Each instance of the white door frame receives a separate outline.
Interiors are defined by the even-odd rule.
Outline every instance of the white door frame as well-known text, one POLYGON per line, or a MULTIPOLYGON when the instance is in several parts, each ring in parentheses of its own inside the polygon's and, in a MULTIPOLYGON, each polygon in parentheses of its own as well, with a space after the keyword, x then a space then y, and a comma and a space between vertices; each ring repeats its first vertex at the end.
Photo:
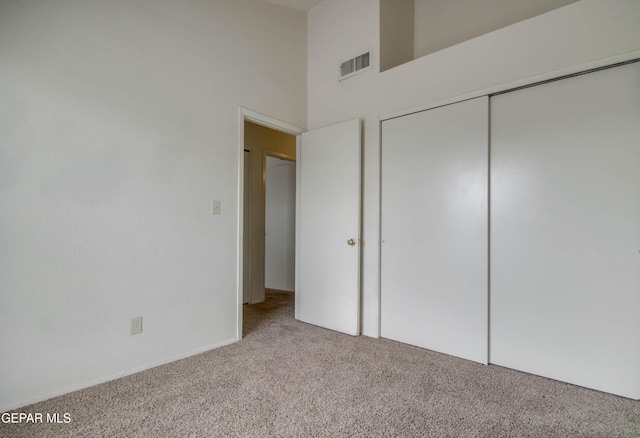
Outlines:
POLYGON ((244 188, 244 122, 248 121, 285 133, 296 136, 298 144, 300 140, 300 135, 304 130, 298 127, 271 117, 248 109, 243 107, 239 107, 238 116, 238 163, 237 220, 237 259, 236 263, 237 269, 237 322, 236 339, 241 341, 242 337, 243 321, 242 317, 243 301, 243 228, 244 208, 243 204, 244 188))

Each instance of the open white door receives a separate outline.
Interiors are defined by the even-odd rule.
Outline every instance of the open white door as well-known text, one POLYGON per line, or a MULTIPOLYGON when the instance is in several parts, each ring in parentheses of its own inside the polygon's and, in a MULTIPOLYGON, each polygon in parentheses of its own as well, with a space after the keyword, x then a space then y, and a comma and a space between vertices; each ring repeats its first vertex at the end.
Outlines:
POLYGON ((311 131, 302 134, 297 155, 297 171, 298 177, 297 192, 296 311, 296 318, 304 322, 353 335, 359 335, 360 292, 360 255, 361 131, 359 118, 350 121, 311 131))

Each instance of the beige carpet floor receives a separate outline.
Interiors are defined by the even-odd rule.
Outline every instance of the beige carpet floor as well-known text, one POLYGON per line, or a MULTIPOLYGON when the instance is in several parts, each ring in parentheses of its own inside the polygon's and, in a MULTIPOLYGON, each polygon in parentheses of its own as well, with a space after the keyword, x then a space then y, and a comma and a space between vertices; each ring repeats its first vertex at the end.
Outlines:
POLYGON ((265 303, 245 307, 245 337, 241 342, 130 376, 19 409, 23 412, 69 412, 73 418, 70 424, 0 425, 0 437, 271 437, 640 437, 640 402, 614 396, 495 366, 486 366, 387 340, 347 336, 296 321, 293 317, 293 295, 288 293, 269 293, 265 303))

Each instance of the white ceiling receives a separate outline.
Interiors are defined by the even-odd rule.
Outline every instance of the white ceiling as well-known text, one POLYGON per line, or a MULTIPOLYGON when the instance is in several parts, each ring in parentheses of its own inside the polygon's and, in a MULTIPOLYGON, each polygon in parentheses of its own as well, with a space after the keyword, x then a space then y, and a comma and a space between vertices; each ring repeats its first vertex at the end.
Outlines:
POLYGON ((284 6, 285 6, 304 11, 308 11, 320 3, 325 0, 266 0, 270 2, 284 6))

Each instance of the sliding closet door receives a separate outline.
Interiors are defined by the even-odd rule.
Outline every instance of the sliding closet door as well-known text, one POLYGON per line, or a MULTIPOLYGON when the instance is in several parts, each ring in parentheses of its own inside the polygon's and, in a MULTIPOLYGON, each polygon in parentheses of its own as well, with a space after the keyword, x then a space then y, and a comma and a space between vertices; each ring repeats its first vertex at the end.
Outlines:
POLYGON ((542 85, 494 97, 491 103, 491 260, 491 332, 490 362, 496 364, 632 398, 640 398, 640 64, 636 63, 542 85))
POLYGON ((484 97, 382 122, 382 198, 381 333, 384 337, 487 364, 488 346, 487 246, 488 240, 488 98, 484 97))

